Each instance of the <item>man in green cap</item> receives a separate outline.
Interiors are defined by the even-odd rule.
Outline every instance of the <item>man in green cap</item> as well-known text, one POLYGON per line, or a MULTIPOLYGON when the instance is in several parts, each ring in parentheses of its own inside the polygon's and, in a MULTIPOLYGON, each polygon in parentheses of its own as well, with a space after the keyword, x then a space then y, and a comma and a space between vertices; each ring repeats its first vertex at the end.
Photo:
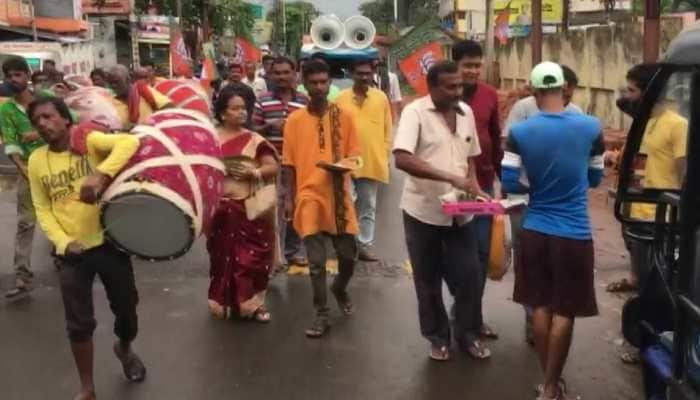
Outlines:
POLYGON ((590 317, 598 314, 593 275, 593 264, 594 251, 588 211, 587 190, 599 184, 602 178, 604 146, 601 125, 597 119, 565 110, 566 101, 563 91, 565 81, 562 69, 557 63, 545 62, 536 66, 531 73, 531 83, 541 111, 528 119, 511 126, 502 163, 502 186, 505 193, 529 194, 530 200, 520 236, 519 261, 515 266, 516 279, 513 300, 532 309, 536 348, 544 375, 544 383, 538 387, 538 400, 557 400, 564 396, 561 378, 572 340, 575 317, 590 317))

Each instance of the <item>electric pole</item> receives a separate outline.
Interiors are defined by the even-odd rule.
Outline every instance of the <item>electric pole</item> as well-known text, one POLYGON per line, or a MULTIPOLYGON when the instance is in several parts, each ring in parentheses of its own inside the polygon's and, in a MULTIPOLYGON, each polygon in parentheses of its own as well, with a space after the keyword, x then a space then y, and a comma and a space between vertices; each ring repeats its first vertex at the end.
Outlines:
POLYGON ((542 62, 542 0, 532 0, 532 17, 531 34, 532 60, 532 67, 542 62))

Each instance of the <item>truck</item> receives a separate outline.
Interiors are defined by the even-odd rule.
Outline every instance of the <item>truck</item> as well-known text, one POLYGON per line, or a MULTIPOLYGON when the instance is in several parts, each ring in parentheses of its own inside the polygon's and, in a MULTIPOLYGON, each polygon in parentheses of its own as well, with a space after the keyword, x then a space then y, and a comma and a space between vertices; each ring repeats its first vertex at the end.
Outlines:
POLYGON ((57 70, 67 75, 89 75, 95 65, 92 41, 75 39, 67 42, 26 42, 16 41, 0 42, 0 64, 6 59, 13 56, 19 56, 26 59, 32 72, 43 69, 45 61, 50 60, 55 61, 57 70))

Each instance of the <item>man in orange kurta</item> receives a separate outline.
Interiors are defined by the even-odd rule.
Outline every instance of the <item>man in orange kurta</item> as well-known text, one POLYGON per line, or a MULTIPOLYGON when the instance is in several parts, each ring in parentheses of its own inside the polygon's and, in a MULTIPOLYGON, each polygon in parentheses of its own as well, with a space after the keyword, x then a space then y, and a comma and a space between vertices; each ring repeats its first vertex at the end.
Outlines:
POLYGON ((294 228, 302 238, 306 247, 310 264, 310 274, 313 292, 313 302, 317 315, 314 323, 305 333, 310 338, 319 338, 329 330, 325 266, 327 259, 325 241, 329 238, 332 242, 338 258, 339 273, 331 286, 331 291, 334 295, 342 312, 346 315, 353 314, 353 307, 346 289, 353 274, 357 253, 355 236, 358 232, 356 214, 350 195, 350 173, 319 167, 319 163, 333 164, 347 157, 360 156, 360 151, 352 113, 329 103, 326 99, 330 84, 329 67, 321 61, 312 61, 305 64, 303 72, 304 84, 311 98, 309 105, 290 115, 287 120, 284 129, 283 166, 289 170, 292 180, 290 202, 287 206, 288 217, 293 215, 294 228))

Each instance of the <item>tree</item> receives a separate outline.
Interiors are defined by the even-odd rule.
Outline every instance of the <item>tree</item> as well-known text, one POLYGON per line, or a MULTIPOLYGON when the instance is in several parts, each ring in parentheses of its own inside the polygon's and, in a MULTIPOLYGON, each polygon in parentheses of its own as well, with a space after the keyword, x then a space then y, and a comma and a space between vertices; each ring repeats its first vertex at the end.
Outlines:
POLYGON ((386 35, 391 32, 394 21, 394 9, 393 0, 374 0, 376 1, 362 3, 359 8, 361 14, 374 22, 378 34, 382 35, 386 35))
MULTIPOLYGON (((252 9, 242 0, 219 0, 215 1, 208 0, 208 13, 209 21, 212 32, 217 35, 222 35, 227 28, 232 30, 236 35, 247 36, 251 34, 255 23, 255 19, 252 9)), ((188 28, 201 27, 205 10, 205 0, 198 0, 186 1, 182 1, 183 13, 183 20, 181 23, 183 27, 188 28)), ((176 0, 152 0, 153 4, 158 8, 160 14, 165 15, 176 15, 176 0)), ((137 13, 144 13, 150 0, 136 0, 135 3, 137 13)))
POLYGON ((267 19, 274 23, 273 32, 273 43, 278 47, 275 51, 294 57, 299 57, 303 36, 309 33, 312 21, 321 14, 313 4, 302 1, 287 3, 283 5, 282 2, 277 2, 276 6, 268 12, 267 19), (286 23, 284 25, 282 16, 283 10, 286 23))

